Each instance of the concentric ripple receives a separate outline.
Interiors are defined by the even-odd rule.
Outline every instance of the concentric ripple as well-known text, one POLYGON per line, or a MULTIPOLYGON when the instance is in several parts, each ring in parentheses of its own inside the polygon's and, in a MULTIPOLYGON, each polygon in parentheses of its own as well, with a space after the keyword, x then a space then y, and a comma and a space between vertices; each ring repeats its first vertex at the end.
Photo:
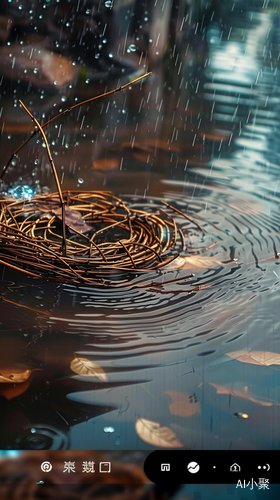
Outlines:
MULTIPOLYGON (((243 335, 245 331, 244 326, 253 309, 257 308, 258 297, 268 289, 267 268, 273 269, 278 263, 275 257, 280 249, 279 235, 280 217, 276 211, 266 215, 258 202, 241 196, 236 198, 213 191, 211 201, 205 212, 205 204, 197 200, 187 209, 194 213, 204 225, 207 234, 203 237, 195 228, 184 231, 186 246, 189 253, 213 256, 222 264, 212 269, 192 269, 196 276, 181 281, 164 284, 165 281, 189 275, 191 270, 163 271, 148 275, 147 282, 163 283, 161 287, 136 288, 139 283, 143 284, 143 276, 138 277, 127 287, 120 289, 94 289, 65 286, 60 288, 56 306, 47 321, 52 331, 61 331, 71 335, 83 335, 83 346, 76 354, 90 356, 104 366, 126 367, 130 357, 134 367, 148 362, 151 367, 161 363, 163 354, 166 362, 214 353, 223 346, 243 335), (214 246, 203 254, 203 250, 215 242, 214 246), (203 286, 201 290, 196 289, 198 285, 203 286)), ((176 201, 181 210, 188 208, 178 196, 176 201)), ((277 274, 270 271, 269 278, 277 279, 277 274)))

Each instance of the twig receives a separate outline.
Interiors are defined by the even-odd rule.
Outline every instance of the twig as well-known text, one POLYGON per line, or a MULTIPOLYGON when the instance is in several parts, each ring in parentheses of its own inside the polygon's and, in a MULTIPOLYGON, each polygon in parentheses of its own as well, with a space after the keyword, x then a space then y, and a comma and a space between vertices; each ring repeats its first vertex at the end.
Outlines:
POLYGON ((196 225, 203 234, 205 234, 205 231, 200 224, 195 221, 195 220, 190 217, 186 215, 182 212, 176 208, 167 203, 163 201, 160 202, 165 205, 179 214, 189 221, 196 225))
POLYGON ((42 135, 44 141, 46 146, 47 152, 52 169, 57 189, 60 200, 62 212, 62 224, 63 228, 62 245, 62 255, 66 256, 66 237, 65 214, 65 203, 62 194, 61 188, 60 186, 56 169, 51 153, 47 138, 44 132, 42 127, 36 118, 32 114, 20 99, 19 102, 24 109, 37 126, 42 135))
MULTIPOLYGON (((120 87, 102 94, 86 100, 82 102, 69 107, 45 123, 41 125, 42 130, 45 128, 58 118, 71 111, 78 107, 91 102, 100 98, 105 97, 112 94, 123 90, 127 87, 134 84, 150 75, 152 73, 149 72, 120 87)), ((2 180, 7 170, 13 159, 19 152, 36 134, 39 130, 34 130, 30 136, 30 137, 25 140, 13 153, 4 167, 2 172, 0 175, 0 180, 2 180)))

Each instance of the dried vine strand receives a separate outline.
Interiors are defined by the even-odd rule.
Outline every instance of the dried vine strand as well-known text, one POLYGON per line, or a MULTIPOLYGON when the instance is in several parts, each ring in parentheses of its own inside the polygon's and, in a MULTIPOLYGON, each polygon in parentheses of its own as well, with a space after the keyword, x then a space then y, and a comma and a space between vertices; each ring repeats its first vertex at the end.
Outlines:
MULTIPOLYGON (((49 120, 40 126, 43 130, 45 128, 60 117, 69 112, 79 107, 101 98, 123 90, 129 86, 134 84, 142 80, 151 74, 153 72, 149 72, 137 78, 132 81, 117 88, 86 100, 82 102, 69 107, 49 120)), ((39 127, 38 129, 33 131, 29 138, 26 139, 13 153, 10 157, 7 163, 4 167, 2 172, 0 175, 0 180, 2 180, 7 170, 13 159, 26 144, 37 134, 39 127)))
POLYGON ((32 114, 20 99, 19 102, 23 108, 30 117, 34 122, 42 135, 43 139, 45 143, 47 152, 53 173, 60 201, 62 213, 62 223, 63 227, 62 244, 62 255, 66 256, 66 239, 65 216, 65 202, 63 198, 61 189, 56 169, 52 155, 50 149, 47 138, 45 134, 43 129, 38 121, 32 114))
POLYGON ((200 224, 195 221, 190 217, 185 214, 176 208, 167 203, 163 201, 160 202, 165 205, 179 214, 183 217, 197 226, 200 231, 204 234, 205 234, 205 231, 200 224))

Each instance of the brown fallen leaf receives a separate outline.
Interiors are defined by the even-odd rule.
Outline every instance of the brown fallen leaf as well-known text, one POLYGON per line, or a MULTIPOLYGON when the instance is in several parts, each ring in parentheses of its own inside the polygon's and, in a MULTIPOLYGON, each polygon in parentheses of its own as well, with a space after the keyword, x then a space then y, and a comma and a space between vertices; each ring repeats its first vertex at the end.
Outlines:
POLYGON ((141 439, 149 444, 159 447, 168 448, 182 448, 183 444, 179 441, 176 435, 170 428, 166 427, 161 427, 160 423, 156 422, 143 418, 139 417, 135 424, 135 428, 138 435, 141 439))
POLYGON ((28 43, 21 45, 13 43, 8 46, 4 45, 0 47, 1 69, 3 75, 11 78, 11 69, 13 78, 18 79, 43 88, 47 88, 56 89, 72 83, 79 69, 79 65, 73 66, 69 58, 45 49, 42 43, 28 43))
POLYGON ((123 150, 133 150, 133 153, 151 153, 154 149, 154 145, 152 146, 147 146, 147 144, 146 143, 142 144, 138 142, 130 143, 132 142, 123 142, 120 144, 120 148, 123 150))
POLYGON ((12 27, 14 23, 14 21, 12 17, 0 15, 0 40, 2 43, 7 41, 8 38, 12 27))
POLYGON ((226 355, 241 362, 246 363, 259 365, 268 366, 275 364, 276 365, 280 365, 280 354, 266 351, 247 351, 235 351, 230 353, 226 353, 226 355))
MULTIPOLYGON (((84 232, 91 231, 93 228, 87 224, 82 217, 81 213, 73 208, 65 206, 65 221, 66 225, 82 233, 84 232)), ((62 211, 58 198, 57 201, 50 203, 52 204, 44 203, 40 202, 35 205, 36 209, 43 213, 45 213, 46 217, 50 218, 54 215, 62 221, 62 211)))
MULTIPOLYGON (((80 213, 78 211, 66 206, 65 209, 65 221, 67 225, 78 231, 82 233, 84 232, 91 231, 92 227, 86 224, 80 213)), ((58 218, 62 220, 62 208, 52 209, 53 214, 55 214, 58 218)))
POLYGON ((193 269, 197 268, 204 269, 214 268, 223 265, 221 261, 213 257, 206 257, 199 255, 192 255, 184 257, 179 256, 170 263, 165 266, 164 269, 176 270, 177 269, 193 269))
POLYGON ((191 395, 187 393, 175 391, 165 391, 163 394, 171 397, 172 401, 169 407, 171 414, 177 416, 191 416, 196 414, 200 412, 200 406, 199 402, 195 401, 191 395))
POLYGON ((101 381, 106 382, 108 379, 106 374, 103 369, 98 365, 94 363, 90 360, 86 358, 78 357, 80 358, 75 358, 71 361, 70 366, 71 370, 75 373, 82 376, 90 377, 94 377, 101 381))
POLYGON ((243 390, 240 390, 221 385, 216 384, 212 383, 209 382, 209 385, 213 386, 216 390, 217 395, 218 394, 230 394, 237 397, 243 398, 260 405, 263 406, 273 406, 273 404, 277 404, 277 403, 261 401, 249 394, 247 386, 244 386, 243 390))
POLYGON ((24 393, 28 388, 30 384, 32 372, 31 370, 24 370, 21 368, 14 368, 10 369, 0 369, 0 395, 4 397, 9 400, 14 398, 24 393))
POLYGON ((94 160, 92 164, 92 168, 95 170, 106 171, 110 170, 114 170, 119 169, 120 165, 120 160, 116 158, 99 158, 101 159, 94 160))

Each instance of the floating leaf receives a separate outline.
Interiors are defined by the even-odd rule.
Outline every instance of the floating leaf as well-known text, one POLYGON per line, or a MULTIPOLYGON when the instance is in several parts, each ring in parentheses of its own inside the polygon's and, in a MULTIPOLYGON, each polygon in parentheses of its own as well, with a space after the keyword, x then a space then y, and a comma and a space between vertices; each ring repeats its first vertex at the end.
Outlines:
POLYGON ((247 386, 244 386, 243 390, 236 390, 236 389, 225 386, 212 383, 209 382, 209 385, 213 386, 216 390, 217 395, 218 394, 230 394, 237 397, 243 398, 260 405, 263 406, 271 406, 275 403, 271 402, 267 402, 261 401, 249 394, 247 386))
POLYGON ((222 262, 213 257, 206 257, 199 255, 192 255, 184 257, 179 256, 171 262, 164 267, 164 269, 176 270, 177 269, 196 269, 194 268, 207 269, 214 268, 223 265, 222 262))
POLYGON ((141 439, 149 444, 159 447, 168 448, 179 448, 184 447, 178 439, 176 435, 170 428, 166 427, 161 427, 159 423, 141 417, 137 419, 135 424, 135 428, 138 435, 141 439))
POLYGON ((187 393, 175 391, 165 391, 164 394, 170 396, 172 400, 171 404, 169 405, 170 413, 177 416, 191 416, 196 414, 200 412, 200 405, 195 397, 187 393))
POLYGON ((4 369, 0 370, 0 383, 10 383, 14 384, 17 383, 22 383, 26 381, 30 378, 32 371, 27 369, 23 371, 20 369, 13 368, 12 371, 9 369, 4 369))
POLYGON ((247 351, 235 351, 230 353, 226 353, 226 355, 241 362, 246 363, 259 365, 268 366, 275 364, 276 365, 280 365, 280 354, 266 351, 247 351))
POLYGON ((30 384, 32 372, 31 370, 24 370, 16 368, 10 369, 4 369, 0 370, 0 395, 4 397, 9 400, 18 396, 25 392, 28 388, 30 384))
POLYGON ((104 371, 99 365, 95 364, 90 360, 86 358, 78 357, 80 358, 75 358, 71 361, 70 366, 71 370, 75 373, 82 376, 90 377, 94 377, 101 381, 105 382, 108 380, 107 377, 106 373, 104 371))

